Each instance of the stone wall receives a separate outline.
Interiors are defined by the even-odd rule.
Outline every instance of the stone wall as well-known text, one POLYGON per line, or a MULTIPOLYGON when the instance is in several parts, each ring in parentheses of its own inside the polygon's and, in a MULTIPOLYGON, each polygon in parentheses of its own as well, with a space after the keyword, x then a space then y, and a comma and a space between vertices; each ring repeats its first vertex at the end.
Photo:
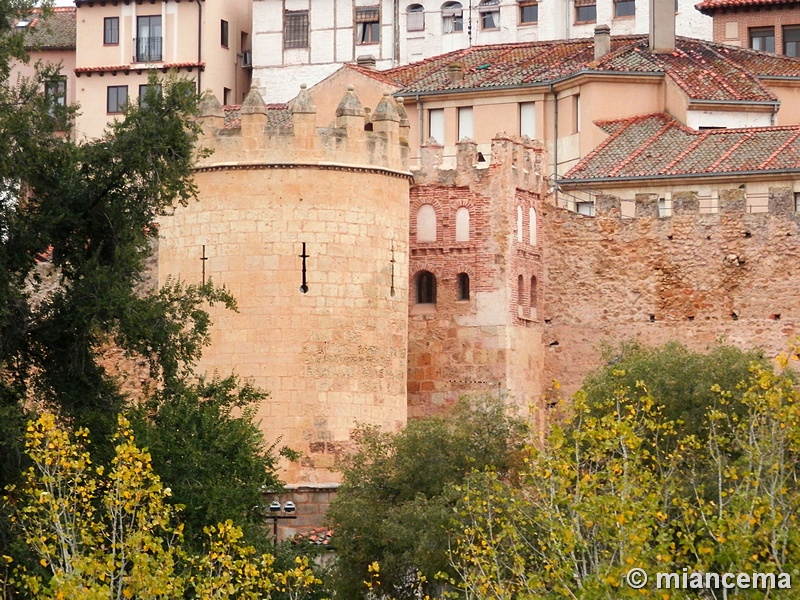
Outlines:
POLYGON ((673 217, 658 218, 658 195, 638 195, 635 219, 620 219, 618 198, 602 197, 598 203, 596 217, 587 217, 550 206, 546 207, 544 259, 546 284, 544 292, 544 322, 545 378, 560 380, 566 392, 574 391, 589 370, 597 366, 600 342, 614 343, 633 338, 652 345, 675 339, 699 351, 719 340, 745 348, 760 347, 773 356, 785 348, 786 341, 800 330, 800 297, 797 293, 797 265, 800 258, 800 220, 794 210, 794 196, 790 188, 770 188, 769 213, 746 213, 744 189, 721 191, 719 214, 700 214, 697 193, 682 193, 673 195, 673 217))

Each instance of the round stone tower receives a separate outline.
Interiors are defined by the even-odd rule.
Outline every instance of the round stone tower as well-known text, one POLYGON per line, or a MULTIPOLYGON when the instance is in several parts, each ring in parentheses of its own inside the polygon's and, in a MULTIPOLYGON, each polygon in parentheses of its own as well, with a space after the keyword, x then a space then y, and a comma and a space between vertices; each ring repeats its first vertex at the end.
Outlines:
POLYGON ((160 222, 159 282, 171 277, 197 284, 205 280, 227 287, 237 300, 238 313, 212 307, 211 343, 203 355, 199 370, 224 376, 233 371, 270 393, 257 414, 266 436, 303 453, 302 461, 288 466, 283 479, 292 484, 321 484, 338 480, 333 468, 338 453, 347 446, 355 423, 371 423, 395 431, 407 422, 406 386, 409 194, 407 143, 408 123, 401 108, 387 94, 373 111, 371 123, 365 123, 365 111, 351 87, 346 91, 333 126, 318 130, 314 105, 304 87, 292 106, 266 106, 255 88, 250 92, 237 115, 225 115, 216 98, 207 95, 201 107, 203 134, 200 144, 213 154, 198 160, 196 179, 200 198, 160 222))

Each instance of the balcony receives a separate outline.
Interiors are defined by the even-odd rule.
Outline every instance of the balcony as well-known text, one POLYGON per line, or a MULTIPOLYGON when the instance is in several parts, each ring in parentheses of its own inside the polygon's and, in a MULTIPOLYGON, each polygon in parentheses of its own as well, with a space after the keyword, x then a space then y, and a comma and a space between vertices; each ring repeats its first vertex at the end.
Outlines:
POLYGON ((148 62, 158 62, 162 60, 162 37, 140 37, 133 39, 133 43, 134 53, 132 61, 137 63, 148 62))

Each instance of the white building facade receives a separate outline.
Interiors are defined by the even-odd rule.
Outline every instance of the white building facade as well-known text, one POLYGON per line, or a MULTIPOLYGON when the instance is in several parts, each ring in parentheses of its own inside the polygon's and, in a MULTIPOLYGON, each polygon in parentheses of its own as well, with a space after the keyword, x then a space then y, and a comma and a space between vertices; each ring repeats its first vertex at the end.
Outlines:
MULTIPOLYGON (((301 83, 312 85, 325 78, 345 63, 362 59, 380 69, 411 63, 433 56, 474 45, 591 37, 597 24, 609 24, 613 35, 648 33, 650 13, 648 0, 430 0, 253 0, 253 78, 268 102, 285 102, 294 97, 301 83)), ((695 0, 676 0, 676 34, 710 40, 712 36, 712 21, 694 8, 695 0)))

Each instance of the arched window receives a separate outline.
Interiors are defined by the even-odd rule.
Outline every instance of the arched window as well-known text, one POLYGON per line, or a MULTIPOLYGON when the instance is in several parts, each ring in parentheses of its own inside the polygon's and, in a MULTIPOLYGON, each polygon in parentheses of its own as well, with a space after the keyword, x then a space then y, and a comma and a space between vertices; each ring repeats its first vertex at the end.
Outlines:
POLYGON ((524 304, 524 279, 523 275, 518 275, 518 295, 517 302, 520 307, 524 304))
POLYGON ((536 212, 534 208, 530 206, 529 211, 529 241, 531 245, 537 245, 537 233, 536 212))
POLYGON ((478 10, 480 14, 481 29, 499 29, 499 8, 500 0, 482 0, 479 5, 478 10))
POLYGON ((436 212, 433 206, 429 204, 425 204, 419 207, 417 215, 417 242, 434 242, 437 238, 437 233, 436 212))
POLYGON ((518 205, 517 210, 517 241, 521 243, 523 242, 523 214, 522 207, 518 205))
POLYGON ((442 6, 442 29, 443 33, 452 33, 463 32, 464 28, 463 15, 463 11, 461 3, 457 2, 445 2, 442 6))
POLYGON ((436 304, 436 278, 430 271, 423 271, 418 274, 416 282, 416 294, 417 304, 436 304))
POLYGON ((470 217, 469 210, 465 207, 461 207, 457 209, 455 217, 456 227, 455 234, 457 242, 469 241, 470 237, 470 217))
POLYGON ((530 281, 530 307, 536 307, 538 289, 537 291, 537 281, 535 276, 531 276, 530 281))
POLYGON ((459 273, 457 276, 457 300, 461 301, 470 300, 470 286, 469 275, 466 273, 459 273))
POLYGON ((411 32, 416 31, 424 31, 425 27, 424 20, 424 7, 420 4, 412 4, 407 7, 407 31, 411 32))

